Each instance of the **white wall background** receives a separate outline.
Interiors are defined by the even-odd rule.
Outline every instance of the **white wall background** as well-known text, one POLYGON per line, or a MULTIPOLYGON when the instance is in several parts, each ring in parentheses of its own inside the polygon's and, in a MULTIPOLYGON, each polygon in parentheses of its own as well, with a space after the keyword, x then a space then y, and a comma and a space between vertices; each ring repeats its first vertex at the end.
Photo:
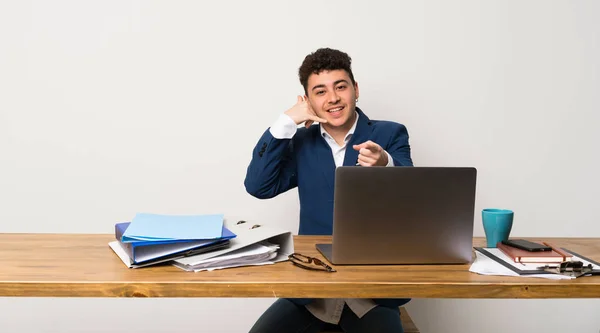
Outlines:
MULTIPOLYGON (((474 166, 479 169, 477 211, 485 207, 512 208, 516 213, 512 236, 543 236, 600 237, 596 207, 600 192, 598 145, 600 117, 600 2, 596 1, 297 1, 64 1, 0 0, 0 232, 111 233, 114 223, 129 220, 137 212, 178 213, 223 213, 230 217, 280 224, 297 232, 298 212, 296 190, 263 202, 247 195, 242 184, 253 146, 263 131, 302 94, 296 71, 305 55, 324 45, 344 50, 352 56, 354 72, 361 89, 360 105, 371 118, 396 120, 408 126, 415 165, 474 166)), ((274 299, 1 299, 0 304, 0 332, 244 332, 274 299)), ((415 300, 407 306, 422 332, 599 332, 599 300, 415 300)), ((475 236, 483 236, 479 214, 475 221, 475 236)))

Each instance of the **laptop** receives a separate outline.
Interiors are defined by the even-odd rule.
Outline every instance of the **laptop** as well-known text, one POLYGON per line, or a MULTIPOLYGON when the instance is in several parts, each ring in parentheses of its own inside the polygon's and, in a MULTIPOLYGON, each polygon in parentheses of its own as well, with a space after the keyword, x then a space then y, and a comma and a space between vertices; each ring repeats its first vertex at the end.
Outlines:
POLYGON ((335 178, 333 230, 332 244, 317 244, 317 248, 330 263, 337 265, 386 264, 463 264, 471 261, 476 187, 476 169, 471 167, 369 167, 341 166, 336 169, 335 178))

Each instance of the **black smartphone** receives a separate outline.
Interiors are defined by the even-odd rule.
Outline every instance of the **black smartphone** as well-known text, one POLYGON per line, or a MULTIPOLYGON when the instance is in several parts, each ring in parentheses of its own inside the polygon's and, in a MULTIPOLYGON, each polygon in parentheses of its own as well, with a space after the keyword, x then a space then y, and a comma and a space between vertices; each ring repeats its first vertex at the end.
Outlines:
POLYGON ((541 244, 521 239, 510 239, 506 241, 502 241, 502 245, 503 244, 531 252, 550 251, 553 249, 551 247, 541 244))

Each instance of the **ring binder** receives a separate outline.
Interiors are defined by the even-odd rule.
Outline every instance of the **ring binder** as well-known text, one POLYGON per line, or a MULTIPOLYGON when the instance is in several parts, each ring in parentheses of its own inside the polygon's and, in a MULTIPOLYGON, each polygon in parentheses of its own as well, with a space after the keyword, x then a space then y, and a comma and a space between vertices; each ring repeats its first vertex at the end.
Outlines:
POLYGON ((250 228, 246 221, 243 220, 233 223, 224 222, 224 226, 237 236, 230 240, 227 248, 177 259, 173 261, 174 265, 185 270, 191 271, 196 266, 200 266, 206 261, 222 256, 229 255, 238 250, 242 251, 256 245, 266 242, 278 246, 279 248, 274 258, 269 259, 270 262, 278 262, 288 260, 288 256, 293 253, 294 249, 292 233, 288 230, 260 224, 253 224, 250 228))

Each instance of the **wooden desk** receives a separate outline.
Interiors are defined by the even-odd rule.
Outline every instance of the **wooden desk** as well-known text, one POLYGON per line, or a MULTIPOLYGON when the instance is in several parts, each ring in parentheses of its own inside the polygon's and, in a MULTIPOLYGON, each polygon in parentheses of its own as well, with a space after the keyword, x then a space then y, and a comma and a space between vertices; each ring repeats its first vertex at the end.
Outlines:
MULTIPOLYGON (((482 276, 468 272, 469 265, 447 265, 439 266, 419 265, 397 266, 337 266, 338 273, 328 273, 304 270, 286 262, 266 266, 238 268, 209 272, 190 273, 169 265, 128 270, 106 244, 113 239, 112 235, 40 234, 0 234, 0 296, 71 297, 285 297, 420 298, 600 298, 600 276, 586 277, 573 280, 553 280, 533 278, 482 276)), ((600 262, 600 239, 579 238, 575 239, 546 239, 557 245, 562 246, 600 262)), ((307 255, 320 256, 315 248, 314 243, 330 241, 330 237, 295 236, 295 250, 307 255)), ((482 246, 484 240, 476 237, 473 245, 482 246)))

